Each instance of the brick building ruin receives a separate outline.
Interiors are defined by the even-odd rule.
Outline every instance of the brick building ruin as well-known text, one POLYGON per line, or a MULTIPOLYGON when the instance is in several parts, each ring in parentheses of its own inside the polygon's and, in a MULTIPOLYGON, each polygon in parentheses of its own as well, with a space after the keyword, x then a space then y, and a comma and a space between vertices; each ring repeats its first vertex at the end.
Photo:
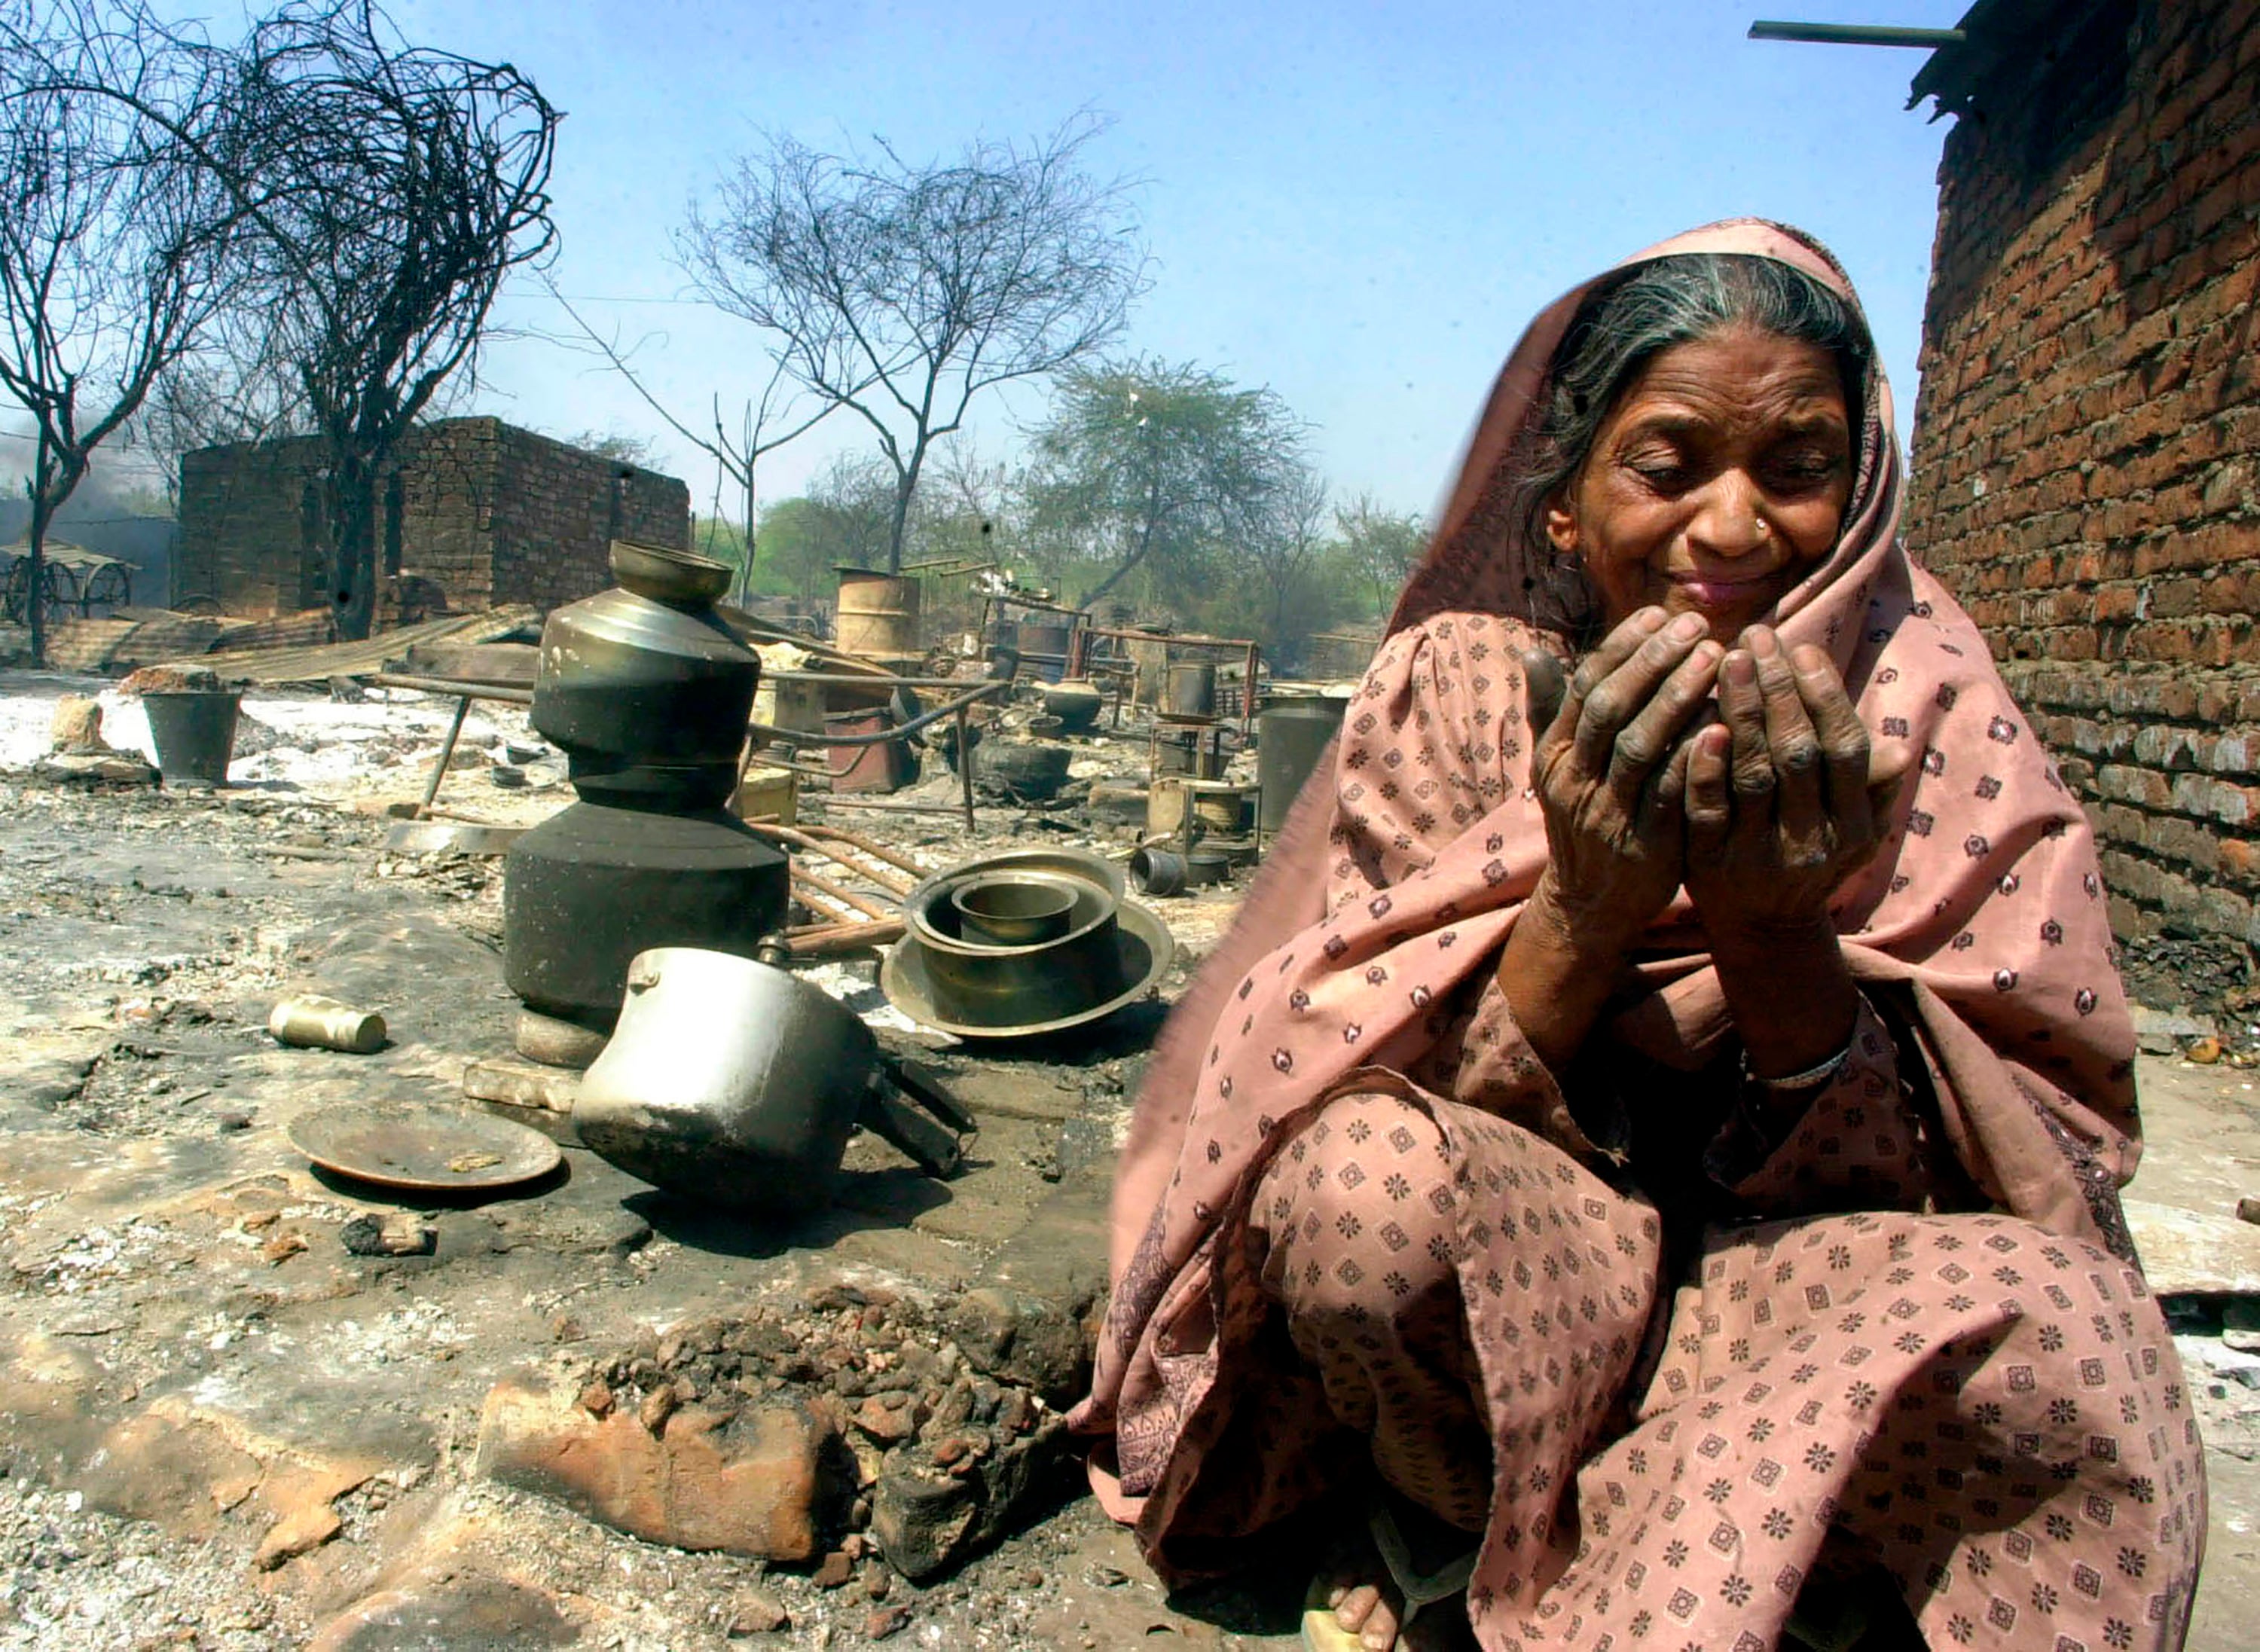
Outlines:
POLYGON ((1965 604, 2100 833, 2117 932, 2216 939, 2235 951, 2260 942, 2260 0, 1984 0, 1963 20, 1971 43, 1935 54, 1913 87, 1960 118, 1944 144, 1906 535, 1911 548, 1965 604))
MULTIPOLYGON (((452 611, 526 603, 547 609, 592 594, 609 584, 608 543, 616 537, 688 547, 690 530, 689 490, 684 483, 481 416, 439 421, 418 430, 401 447, 397 468, 380 487, 377 536, 380 588, 406 576, 437 587, 452 611)), ((213 598, 229 615, 261 616, 325 607, 327 527, 323 519, 320 447, 310 438, 215 447, 189 453, 182 460, 179 556, 173 585, 175 598, 213 598)))

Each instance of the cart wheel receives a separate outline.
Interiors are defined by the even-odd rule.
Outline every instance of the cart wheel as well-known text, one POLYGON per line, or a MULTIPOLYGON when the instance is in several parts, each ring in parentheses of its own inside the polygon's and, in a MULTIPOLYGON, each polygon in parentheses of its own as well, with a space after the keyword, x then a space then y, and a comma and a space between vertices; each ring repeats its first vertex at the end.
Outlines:
POLYGON ((78 604, 82 617, 93 618, 97 606, 106 614, 112 610, 128 605, 131 601, 130 576, 125 566, 118 563, 104 563, 91 571, 81 593, 78 604))
POLYGON ((79 600, 79 590, 76 577, 69 568, 61 563, 50 561, 44 566, 44 604, 46 619, 50 626, 74 617, 79 600))

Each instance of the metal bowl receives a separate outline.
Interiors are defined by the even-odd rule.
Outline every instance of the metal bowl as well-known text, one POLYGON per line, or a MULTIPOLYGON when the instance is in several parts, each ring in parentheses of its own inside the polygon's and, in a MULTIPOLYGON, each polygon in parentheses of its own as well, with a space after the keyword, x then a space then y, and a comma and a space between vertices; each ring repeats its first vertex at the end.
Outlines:
POLYGON ((680 549, 615 539, 610 545, 610 567, 619 586, 635 594, 665 604, 702 607, 712 604, 727 591, 734 571, 729 564, 680 549))
POLYGON ((969 939, 1001 946, 1023 946, 1057 939, 1068 933, 1077 901, 1078 885, 1067 881, 1008 873, 967 879, 950 887, 950 903, 959 918, 961 933, 969 939))
POLYGON ((1088 976, 1079 983, 1056 965, 1033 969, 1016 957, 999 974, 1006 988, 984 991, 952 969, 957 961, 925 945, 914 933, 889 950, 881 968, 880 986, 891 1005, 920 1025, 969 1040, 1002 1040, 1058 1032, 1098 1020, 1147 995, 1174 960, 1174 938, 1158 916, 1142 905, 1122 901, 1103 936, 1111 954, 1093 982, 1088 976))
POLYGON ((933 876, 916 888, 909 900, 913 905, 921 893, 937 884, 951 883, 1001 871, 1033 871, 1066 876, 1093 884, 1118 900, 1124 892, 1123 869, 1117 864, 1096 854, 1075 849, 1043 847, 1007 851, 969 860, 933 876))
POLYGON ((946 880, 915 891, 905 907, 911 940, 918 944, 938 1010, 953 1019, 971 1022, 1047 1021, 1073 1014, 1117 994, 1126 983, 1116 933, 1119 902, 1098 886, 1054 874, 1030 873, 991 875, 1049 886, 1071 895, 1067 932, 1050 940, 1006 946, 968 933, 951 897, 966 880, 946 880))

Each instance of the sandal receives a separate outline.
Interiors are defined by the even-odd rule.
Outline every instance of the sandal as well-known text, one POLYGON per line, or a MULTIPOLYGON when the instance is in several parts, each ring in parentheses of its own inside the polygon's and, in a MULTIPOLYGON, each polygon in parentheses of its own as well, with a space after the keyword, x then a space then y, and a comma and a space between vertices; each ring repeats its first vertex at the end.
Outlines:
MULTIPOLYGON (((1427 1573, 1417 1570, 1412 1549, 1386 1498, 1375 1502, 1367 1522, 1373 1548, 1399 1598, 1398 1620, 1400 1639, 1420 1613, 1438 1602, 1463 1598, 1476 1564, 1477 1550, 1470 1548, 1427 1573)), ((1359 1634, 1341 1627, 1327 1598, 1336 1572, 1327 1568, 1314 1577, 1304 1601, 1301 1639, 1307 1652, 1364 1652, 1359 1634)))

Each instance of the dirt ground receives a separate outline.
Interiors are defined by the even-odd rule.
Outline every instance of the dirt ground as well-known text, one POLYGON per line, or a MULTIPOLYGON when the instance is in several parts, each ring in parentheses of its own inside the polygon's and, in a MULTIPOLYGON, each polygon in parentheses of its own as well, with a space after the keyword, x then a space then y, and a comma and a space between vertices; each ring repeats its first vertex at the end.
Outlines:
MULTIPOLYGON (((1167 1601, 1127 1541, 1064 1480, 1010 1537, 921 1588, 867 1559, 836 1588, 797 1570, 644 1542, 474 1471, 482 1406, 497 1382, 555 1383, 656 1331, 836 1284, 919 1300, 1001 1278, 1069 1294, 1103 1266, 1104 1181, 1162 1005, 1126 1012, 1100 1032, 993 1057, 919 1040, 875 1015, 890 1045, 923 1048, 982 1126, 965 1172, 937 1184, 883 1145, 858 1137, 845 1191, 827 1216, 789 1228, 720 1219, 672 1202, 573 1145, 561 1174, 511 1198, 421 1207, 437 1241, 430 1255, 356 1256, 343 1241, 348 1223, 400 1206, 311 1169, 286 1133, 309 1110, 382 1098, 458 1099, 466 1063, 508 1055, 516 1004, 501 983, 498 862, 387 855, 368 799, 416 796, 445 719, 442 704, 335 705, 316 695, 254 699, 258 745, 224 791, 90 790, 30 776, 60 678, 0 677, 0 1647, 325 1648, 798 1646, 1289 1648, 1307 1559, 1232 1588, 1167 1601), (363 1057, 281 1048, 264 1031, 272 1000, 309 988, 383 1012, 392 1041, 363 1057)), ((2260 1355, 2238 1351, 2243 1298, 2214 1294, 2174 1302, 2214 1475, 2210 1548, 2192 1648, 2240 1648, 2260 1599, 2260 1355)), ((2217 1216, 2260 1181, 2260 1096, 2249 1070, 2154 1055, 2142 1070, 2151 1151, 2132 1193, 2162 1210, 2217 1216)), ((445 800, 495 819, 535 820, 571 797, 514 713, 483 717, 445 800), (526 783, 496 784, 497 759, 526 783)), ((833 818, 942 866, 982 846, 1082 840, 1075 818, 991 808, 974 839, 947 816, 839 809, 833 818)), ((1156 903, 1181 944, 1169 997, 1231 913, 1231 890, 1156 903)), ((879 1007, 869 962, 819 975, 859 1011, 879 1007)), ((132 744, 131 714, 112 706, 111 739, 132 744)))

